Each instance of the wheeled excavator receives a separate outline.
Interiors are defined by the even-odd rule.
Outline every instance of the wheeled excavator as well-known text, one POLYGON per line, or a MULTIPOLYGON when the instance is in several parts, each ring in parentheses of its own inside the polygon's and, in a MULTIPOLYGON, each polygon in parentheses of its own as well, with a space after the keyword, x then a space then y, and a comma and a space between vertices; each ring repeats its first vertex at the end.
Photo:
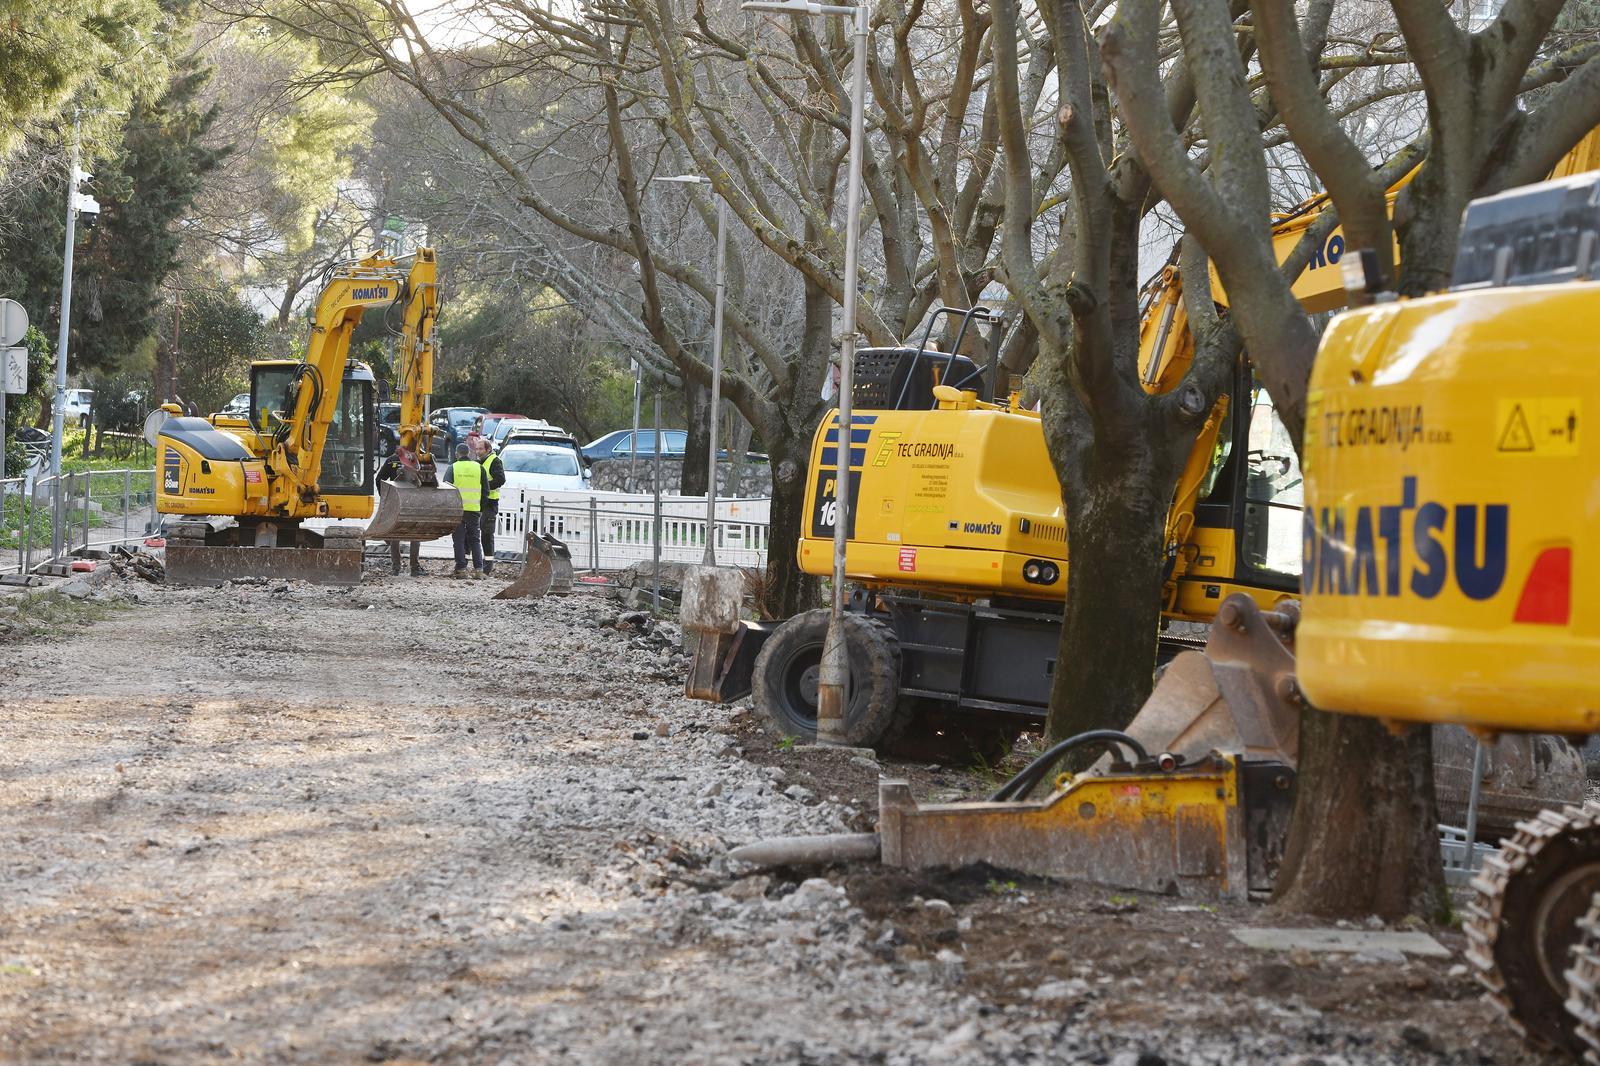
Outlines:
MULTIPOLYGON (((979 308, 935 312, 915 345, 859 351, 848 459, 852 501, 846 569, 856 585, 848 619, 855 684, 844 724, 850 743, 877 747, 936 730, 989 757, 1018 730, 1043 723, 1054 672, 1069 551, 1060 492, 1039 419, 1015 394, 995 396, 995 352, 985 366, 965 352, 997 316, 979 308), (952 316, 950 352, 930 351, 929 340, 943 315, 952 316)), ((1200 431, 1175 490, 1166 521, 1163 623, 1211 623, 1229 596, 1240 592, 1268 613, 1298 594, 1301 568, 1301 475, 1295 449, 1247 359, 1240 360, 1232 383, 1200 431)), ((743 622, 702 639, 687 690, 706 699, 732 699, 752 692, 758 710, 784 735, 811 736, 827 611, 814 611, 775 624, 743 622)), ((1486 776, 1483 828, 1504 832, 1546 803, 1581 796, 1583 774, 1580 756, 1562 741, 1516 742, 1497 751, 1486 776)), ((1194 355, 1179 270, 1170 262, 1144 288, 1141 311, 1140 380, 1151 394, 1178 387, 1194 355)), ((813 441, 799 560, 802 570, 822 577, 832 573, 833 491, 839 459, 837 414, 825 418, 813 441)), ((1348 255, 1342 228, 1324 235, 1292 290, 1311 313, 1337 309, 1348 300, 1340 268, 1348 255)), ((1442 808, 1459 819, 1467 803, 1474 745, 1462 730, 1440 731, 1436 742, 1442 808)), ((1273 246, 1280 261, 1287 258, 1330 205, 1320 194, 1273 219, 1273 246)), ((1173 625, 1162 632, 1160 661, 1205 645, 1205 637, 1180 635, 1173 625)), ((1389 206, 1413 177, 1408 173, 1389 190, 1389 206)), ((1214 275, 1212 293, 1225 309, 1228 295, 1214 275)), ((1585 147, 1562 163, 1577 166, 1585 147)), ((1002 331, 990 328, 991 349, 1002 331)))
POLYGON ((450 533, 462 518, 461 498, 455 488, 440 486, 428 445, 427 397, 431 391, 439 298, 435 252, 428 247, 400 260, 376 254, 331 267, 315 306, 308 350, 301 360, 263 360, 251 364, 250 409, 247 417, 184 417, 174 404, 161 409, 167 416, 155 430, 160 475, 156 509, 167 518, 166 574, 173 583, 212 584, 243 576, 297 578, 323 584, 352 585, 359 582, 364 539, 428 540, 450 533), (396 479, 376 486, 372 371, 349 357, 351 334, 367 312, 382 313, 398 339, 394 381, 401 405, 396 479), (370 518, 367 526, 317 520, 370 518), (381 491, 374 515, 374 487, 381 491))

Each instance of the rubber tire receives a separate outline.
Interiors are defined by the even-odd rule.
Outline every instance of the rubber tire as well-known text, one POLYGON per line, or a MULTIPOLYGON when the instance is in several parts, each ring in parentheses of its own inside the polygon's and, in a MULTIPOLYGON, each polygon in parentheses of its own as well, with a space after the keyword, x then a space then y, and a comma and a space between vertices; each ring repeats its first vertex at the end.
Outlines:
MULTIPOLYGON (((821 608, 789 618, 765 641, 754 665, 752 689, 756 708, 780 734, 811 742, 816 737, 815 674, 819 664, 831 612, 821 608)), ((845 614, 844 621, 850 668, 849 698, 843 730, 847 745, 876 748, 892 741, 904 724, 899 709, 900 652, 897 637, 887 624, 856 614, 845 614)))
POLYGON ((397 446, 397 441, 388 432, 380 431, 377 435, 377 453, 380 458, 387 458, 395 453, 397 446))

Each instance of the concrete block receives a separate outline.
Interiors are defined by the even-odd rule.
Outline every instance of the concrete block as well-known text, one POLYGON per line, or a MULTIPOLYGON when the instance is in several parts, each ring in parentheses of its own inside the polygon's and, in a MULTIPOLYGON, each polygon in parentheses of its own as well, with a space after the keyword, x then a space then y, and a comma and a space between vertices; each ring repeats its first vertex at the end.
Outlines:
POLYGON ((1379 957, 1395 952, 1419 956, 1446 958, 1452 954, 1427 933, 1333 929, 1258 928, 1233 930, 1233 936, 1246 946, 1262 950, 1361 953, 1379 957))
POLYGON ((708 632, 732 633, 737 629, 740 618, 745 581, 744 574, 738 570, 718 567, 694 566, 683 574, 681 620, 684 628, 708 632))

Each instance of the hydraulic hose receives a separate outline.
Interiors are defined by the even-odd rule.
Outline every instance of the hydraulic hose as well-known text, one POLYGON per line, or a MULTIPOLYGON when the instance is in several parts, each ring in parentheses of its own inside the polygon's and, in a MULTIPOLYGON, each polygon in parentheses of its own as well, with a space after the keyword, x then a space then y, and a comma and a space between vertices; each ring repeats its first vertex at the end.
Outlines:
POLYGON ((1062 756, 1075 749, 1095 744, 1122 747, 1133 753, 1135 762, 1149 761, 1150 755, 1139 741, 1123 731, 1102 729, 1088 731, 1060 741, 1032 761, 990 796, 989 802, 998 802, 1023 799, 1028 795, 1049 770, 1062 756))

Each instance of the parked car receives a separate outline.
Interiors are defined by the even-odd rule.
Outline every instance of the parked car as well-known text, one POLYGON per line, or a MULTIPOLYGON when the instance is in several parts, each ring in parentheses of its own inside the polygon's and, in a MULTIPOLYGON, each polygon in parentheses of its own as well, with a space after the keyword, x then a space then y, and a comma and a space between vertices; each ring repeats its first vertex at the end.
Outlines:
MULTIPOLYGON (((594 461, 605 459, 629 459, 633 452, 633 430, 623 429, 607 434, 583 447, 582 452, 585 458, 594 461)), ((685 430, 661 430, 662 438, 661 456, 681 458, 685 455, 687 435, 685 430)), ((643 430, 639 432, 638 455, 654 457, 655 448, 655 430, 643 430)))
POLYGON ((430 422, 439 431, 434 434, 431 450, 437 462, 453 460, 455 446, 465 441, 478 423, 479 419, 488 414, 486 407, 458 406, 437 409, 430 417, 430 422))
POLYGON ((518 418, 503 418, 497 421, 492 430, 484 430, 490 437, 493 446, 498 450, 513 433, 523 432, 556 436, 565 439, 571 439, 564 429, 541 419, 517 417, 518 418))
POLYGON ((500 412, 491 412, 484 415, 482 432, 486 435, 492 435, 497 427, 505 420, 524 420, 528 417, 518 414, 500 412))
POLYGON ((568 490, 582 491, 589 488, 590 475, 575 442, 570 438, 525 436, 514 433, 498 453, 505 470, 507 488, 547 491, 568 490))
POLYGON ((90 420, 92 409, 93 390, 85 389, 68 389, 65 393, 63 412, 65 422, 86 426, 90 420))
POLYGON ((234 418, 248 418, 250 411, 250 393, 246 392, 234 395, 216 414, 234 418))
POLYGON ((376 429, 376 445, 379 456, 386 458, 394 453, 398 445, 399 438, 398 434, 400 415, 400 403, 380 403, 375 405, 376 429))

